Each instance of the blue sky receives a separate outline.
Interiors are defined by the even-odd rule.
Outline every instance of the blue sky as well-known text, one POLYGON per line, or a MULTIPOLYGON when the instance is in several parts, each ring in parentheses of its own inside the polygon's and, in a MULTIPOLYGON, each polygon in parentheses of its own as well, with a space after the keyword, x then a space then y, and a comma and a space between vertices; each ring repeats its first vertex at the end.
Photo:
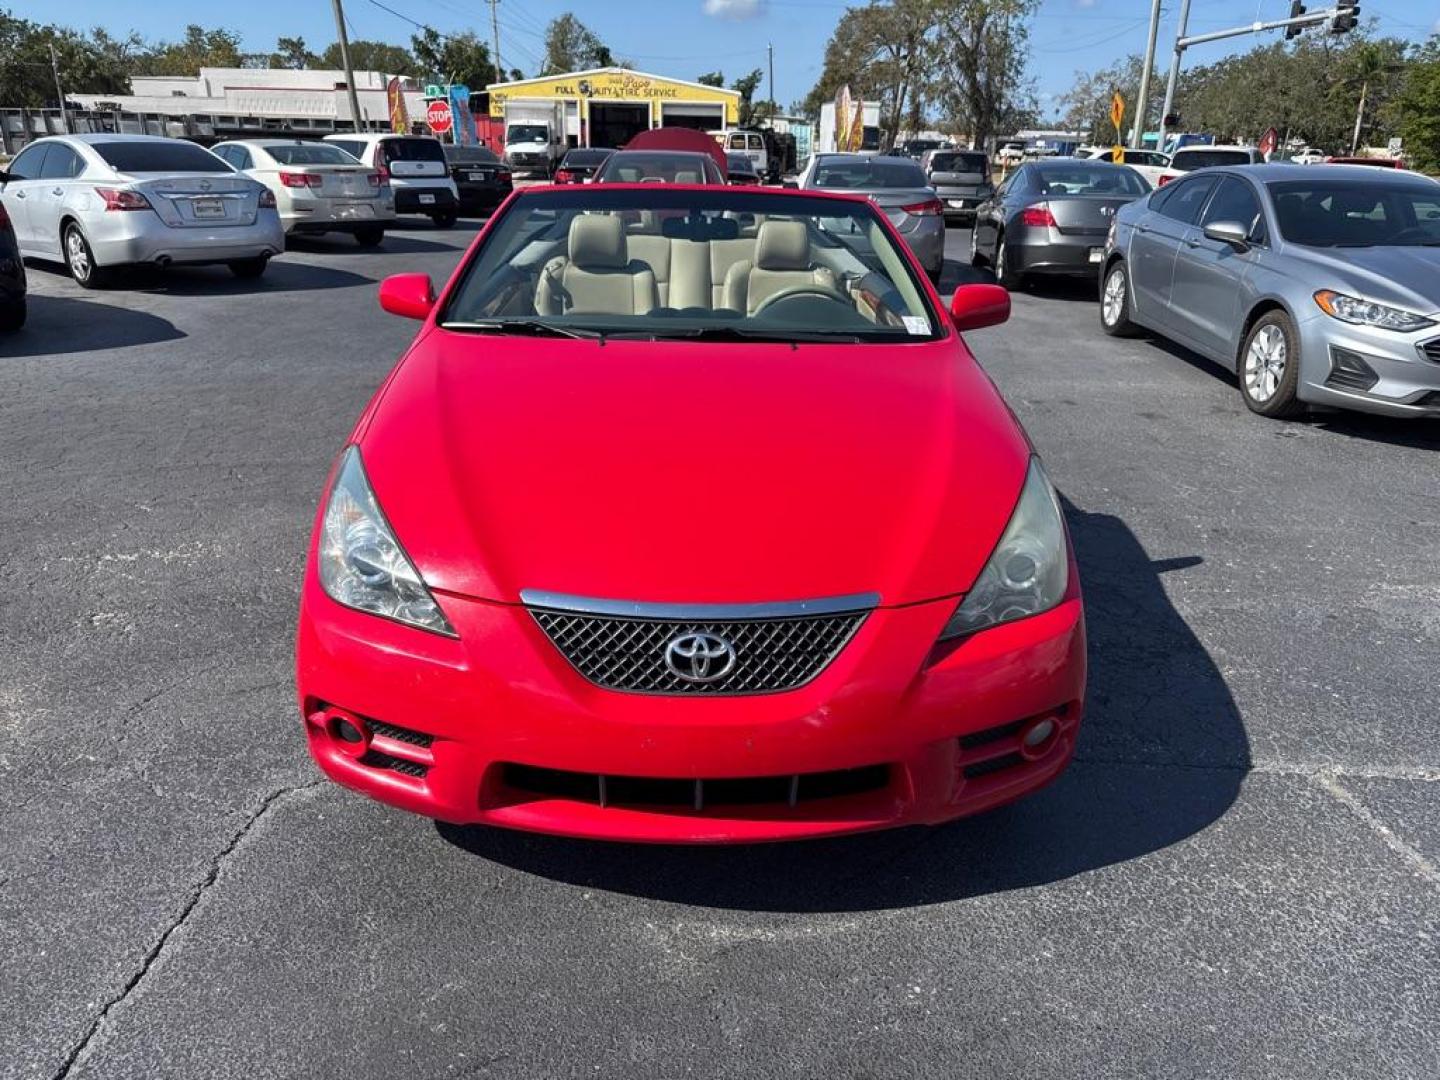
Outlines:
MULTIPOLYGON (((617 56, 630 57, 641 70, 689 78, 719 68, 730 78, 766 63, 766 43, 775 45, 776 97, 785 105, 805 95, 819 75, 826 40, 846 5, 842 0, 606 0, 588 4, 563 0, 500 0, 501 51, 507 67, 516 62, 529 74, 538 65, 545 22, 566 10, 573 11, 608 43, 617 56)), ((223 25, 241 35, 249 52, 272 48, 275 36, 299 34, 313 47, 323 47, 335 38, 329 0, 252 0, 236 5, 195 4, 194 0, 147 0, 143 5, 83 0, 7 0, 17 16, 78 26, 100 25, 116 33, 134 29, 149 39, 175 37, 188 20, 223 25)), ((1151 0, 1045 0, 1031 26, 1031 74, 1036 77, 1044 109, 1070 86, 1076 71, 1101 66, 1144 47, 1151 0)), ((474 29, 490 37, 489 6, 484 0, 379 0, 388 8, 443 31, 474 29)), ((1419 41, 1440 27, 1440 0, 1362 0, 1362 11, 1383 33, 1419 41)), ((1192 0, 1191 31, 1199 32, 1287 16, 1290 0, 1192 0)), ((344 0, 353 36, 406 43, 414 27, 368 0, 344 0)), ((1248 36, 1191 50, 1187 63, 1205 63, 1261 39, 1248 36)), ((1165 0, 1160 51, 1172 37, 1180 0, 1165 0)))

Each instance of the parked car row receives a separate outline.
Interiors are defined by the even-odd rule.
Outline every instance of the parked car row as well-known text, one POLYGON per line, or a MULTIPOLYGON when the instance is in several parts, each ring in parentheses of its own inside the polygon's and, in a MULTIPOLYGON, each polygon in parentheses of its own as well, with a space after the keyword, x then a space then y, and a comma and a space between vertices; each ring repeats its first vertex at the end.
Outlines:
MULTIPOLYGON (((460 214, 483 214, 503 201, 512 188, 511 171, 484 147, 444 146, 434 138, 364 133, 328 136, 324 141, 273 138, 226 141, 209 150, 187 141, 146 135, 88 134, 47 137, 27 145, 0 175, 0 206, 19 257, 63 263, 79 285, 99 287, 120 267, 225 264, 239 277, 259 277, 292 235, 349 234, 362 246, 377 246, 401 214, 422 214, 442 228, 453 226, 460 214)), ((10 274, 6 294, 17 292, 24 275, 10 274)))

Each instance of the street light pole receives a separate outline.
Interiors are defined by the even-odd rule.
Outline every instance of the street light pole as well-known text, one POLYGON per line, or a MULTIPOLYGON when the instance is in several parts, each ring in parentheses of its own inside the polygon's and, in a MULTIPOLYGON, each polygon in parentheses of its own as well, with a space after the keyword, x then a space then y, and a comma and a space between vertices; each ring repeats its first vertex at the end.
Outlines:
POLYGON ((1149 90, 1161 15, 1161 0, 1153 0, 1148 39, 1131 134, 1130 144, 1132 148, 1142 149, 1149 90))
POLYGON ((358 132, 362 131, 362 120, 351 60, 342 5, 342 0, 332 0, 338 40, 345 77, 354 130, 358 132))
POLYGON ((778 106, 775 97, 773 51, 773 44, 767 44, 767 49, 769 73, 769 98, 771 106, 771 125, 774 126, 774 116, 778 110, 778 106))
POLYGON ((492 21, 492 32, 494 52, 495 79, 497 83, 506 81, 501 60, 499 31, 498 26, 498 0, 488 0, 491 7, 492 21))
POLYGON ((66 105, 58 68, 58 61, 56 51, 52 43, 49 50, 57 97, 61 115, 62 130, 66 135, 71 133, 66 105))
POLYGON ((1176 34, 1176 42, 1167 79, 1167 84, 1158 128, 1156 149, 1161 152, 1165 152, 1166 136, 1166 119, 1172 110, 1178 79, 1178 74, 1182 61, 1184 48, 1181 43, 1186 34, 1191 0, 1182 0, 1176 34))

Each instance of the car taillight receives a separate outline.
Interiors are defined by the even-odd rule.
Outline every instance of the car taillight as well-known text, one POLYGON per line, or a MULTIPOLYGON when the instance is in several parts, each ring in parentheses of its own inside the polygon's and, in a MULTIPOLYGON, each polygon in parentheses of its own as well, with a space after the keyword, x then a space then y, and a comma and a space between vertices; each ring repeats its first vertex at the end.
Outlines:
POLYGON ((1047 204, 1043 203, 1024 209, 1020 216, 1021 223, 1026 226, 1039 227, 1057 227, 1056 220, 1047 204))
POLYGON ((385 183, 387 178, 378 172, 372 172, 366 175, 369 185, 374 188, 379 188, 385 183))
POLYGON ((1162 187, 1169 183, 1174 178, 1166 174, 1161 174, 1158 181, 1158 186, 1162 187))
POLYGON ((291 188, 320 188, 323 184, 323 177, 315 174, 293 173, 283 171, 278 174, 282 185, 291 188))
POLYGON ((104 201, 106 211, 129 211, 148 210, 152 209, 151 205, 143 194, 129 190, 100 187, 96 187, 95 191, 104 201))
POLYGON ((906 205, 901 208, 905 213, 917 216, 936 216, 943 213, 943 205, 937 197, 924 201, 906 205))
POLYGON ((277 209, 277 202, 275 194, 270 189, 266 188, 261 191, 258 201, 258 206, 262 209, 266 208, 277 209))
POLYGON ((379 183, 384 184, 389 183, 391 175, 387 166, 383 164, 376 165, 376 174, 379 178, 379 183))
POLYGON ((554 183, 570 183, 574 181, 574 175, 570 170, 561 168, 557 170, 554 176, 554 183))

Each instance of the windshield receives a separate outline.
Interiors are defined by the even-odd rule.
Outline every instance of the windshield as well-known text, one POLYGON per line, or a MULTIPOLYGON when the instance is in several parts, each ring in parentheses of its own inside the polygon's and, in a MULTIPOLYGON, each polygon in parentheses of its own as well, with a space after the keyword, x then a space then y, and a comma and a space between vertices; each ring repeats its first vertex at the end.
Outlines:
POLYGON ((542 142, 548 141, 548 129, 542 124, 514 124, 507 129, 507 143, 542 142))
POLYGON ((361 164, 357 159, 336 146, 320 143, 299 145, 269 145, 264 148, 278 163, 285 165, 356 165, 361 164))
POLYGON ((442 146, 437 140, 429 138, 392 138, 383 141, 384 155, 388 162, 404 161, 411 162, 446 162, 442 146))
POLYGON ((694 153, 664 152, 621 151, 611 155, 594 178, 601 182, 647 182, 692 183, 721 182, 718 169, 709 157, 694 153))
POLYGON ((1042 194, 1053 195, 1119 195, 1140 196, 1150 191, 1149 185, 1134 171, 1123 166, 1078 164, 1066 167, 1048 165, 1035 169, 1035 175, 1042 194))
POLYGON ((1251 164, 1251 156, 1247 150, 1194 150, 1184 149, 1177 152, 1172 161, 1170 167, 1178 171, 1190 171, 1202 168, 1251 164))
POLYGON ((924 173, 915 162, 890 159, 856 158, 820 162, 816 168, 814 186, 829 189, 854 189, 871 190, 891 188, 904 189, 928 187, 928 181, 924 173))
POLYGON ((1268 183, 1282 237, 1289 242, 1311 246, 1440 246, 1440 185, 1392 182, 1382 174, 1381 180, 1321 179, 1268 183))
POLYGON ((743 198, 740 189, 681 190, 656 186, 644 188, 588 188, 523 193, 491 226, 440 317, 441 325, 457 331, 540 335, 851 343, 929 339, 945 332, 906 254, 893 240, 871 204, 777 192, 743 198))
POLYGON ((109 166, 122 173, 152 172, 194 172, 229 173, 234 171, 229 165, 213 154, 197 145, 179 140, 163 140, 101 142, 92 143, 91 147, 109 166))

